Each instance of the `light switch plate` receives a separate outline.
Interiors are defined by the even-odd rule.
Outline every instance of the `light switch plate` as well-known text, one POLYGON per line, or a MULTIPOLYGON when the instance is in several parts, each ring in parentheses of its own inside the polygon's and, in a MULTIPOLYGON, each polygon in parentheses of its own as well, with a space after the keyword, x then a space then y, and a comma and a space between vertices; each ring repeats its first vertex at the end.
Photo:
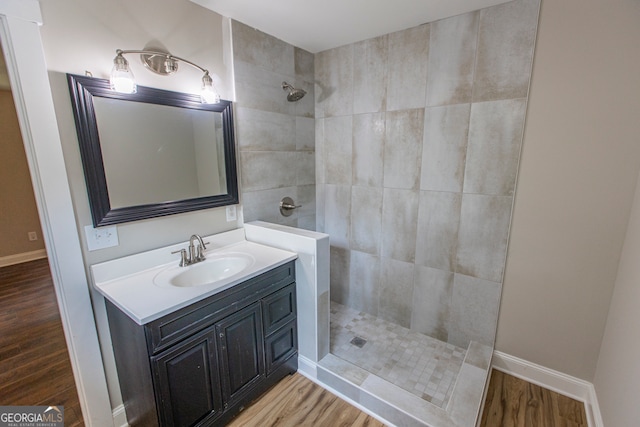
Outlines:
POLYGON ((117 231, 117 227, 115 226, 96 228, 90 225, 85 226, 85 234, 86 234, 88 250, 91 251, 107 248, 119 245, 117 231))
POLYGON ((226 221, 228 222, 237 220, 237 212, 236 207, 237 206, 233 205, 231 206, 227 206, 226 209, 226 221))

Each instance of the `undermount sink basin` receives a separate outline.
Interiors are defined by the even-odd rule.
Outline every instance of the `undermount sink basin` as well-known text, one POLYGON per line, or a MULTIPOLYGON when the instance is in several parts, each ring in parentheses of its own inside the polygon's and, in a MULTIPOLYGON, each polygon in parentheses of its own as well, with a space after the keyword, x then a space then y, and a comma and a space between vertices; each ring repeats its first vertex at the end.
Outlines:
POLYGON ((154 279, 155 284, 162 287, 168 286, 181 287, 194 287, 212 284, 221 280, 228 278, 241 272, 251 266, 254 261, 253 257, 247 254, 237 253, 226 254, 215 257, 209 258, 204 261, 185 267, 171 267, 159 273, 154 279))

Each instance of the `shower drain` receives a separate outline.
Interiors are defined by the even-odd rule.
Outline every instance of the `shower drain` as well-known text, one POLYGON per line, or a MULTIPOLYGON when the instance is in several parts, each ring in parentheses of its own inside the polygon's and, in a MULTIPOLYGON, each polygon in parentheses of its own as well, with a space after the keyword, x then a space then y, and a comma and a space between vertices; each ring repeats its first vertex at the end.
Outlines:
POLYGON ((364 339, 356 336, 349 342, 352 344, 358 347, 358 348, 362 348, 367 342, 368 341, 364 339))

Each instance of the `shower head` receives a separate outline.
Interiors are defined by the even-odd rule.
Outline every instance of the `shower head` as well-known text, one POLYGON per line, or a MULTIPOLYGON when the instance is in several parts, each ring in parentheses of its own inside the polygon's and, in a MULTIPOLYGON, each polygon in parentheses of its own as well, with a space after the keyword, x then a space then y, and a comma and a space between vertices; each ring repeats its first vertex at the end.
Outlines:
POLYGON ((287 96, 287 100, 290 102, 294 102, 299 100, 305 96, 307 92, 305 90, 301 89, 297 89, 293 87, 286 82, 282 82, 282 89, 289 92, 287 96))

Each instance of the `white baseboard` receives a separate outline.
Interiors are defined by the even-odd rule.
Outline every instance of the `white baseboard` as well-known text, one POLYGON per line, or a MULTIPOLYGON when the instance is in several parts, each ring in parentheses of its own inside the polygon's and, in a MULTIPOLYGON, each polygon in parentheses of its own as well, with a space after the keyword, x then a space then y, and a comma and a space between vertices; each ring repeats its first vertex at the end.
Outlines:
POLYGON ((579 401, 584 402, 587 415, 587 419, 589 427, 604 427, 596 395, 595 389, 592 383, 577 378, 498 351, 493 351, 492 368, 496 369, 527 381, 572 398, 579 401))
POLYGON ((317 364, 311 360, 303 356, 298 355, 298 372, 311 379, 316 380, 317 378, 317 364))
POLYGON ((129 427, 127 420, 125 411, 123 403, 117 407, 113 409, 112 414, 113 412, 114 427, 129 427))
POLYGON ((33 251, 23 253, 0 257, 0 267, 8 266, 40 259, 48 257, 44 248, 39 250, 33 251))

